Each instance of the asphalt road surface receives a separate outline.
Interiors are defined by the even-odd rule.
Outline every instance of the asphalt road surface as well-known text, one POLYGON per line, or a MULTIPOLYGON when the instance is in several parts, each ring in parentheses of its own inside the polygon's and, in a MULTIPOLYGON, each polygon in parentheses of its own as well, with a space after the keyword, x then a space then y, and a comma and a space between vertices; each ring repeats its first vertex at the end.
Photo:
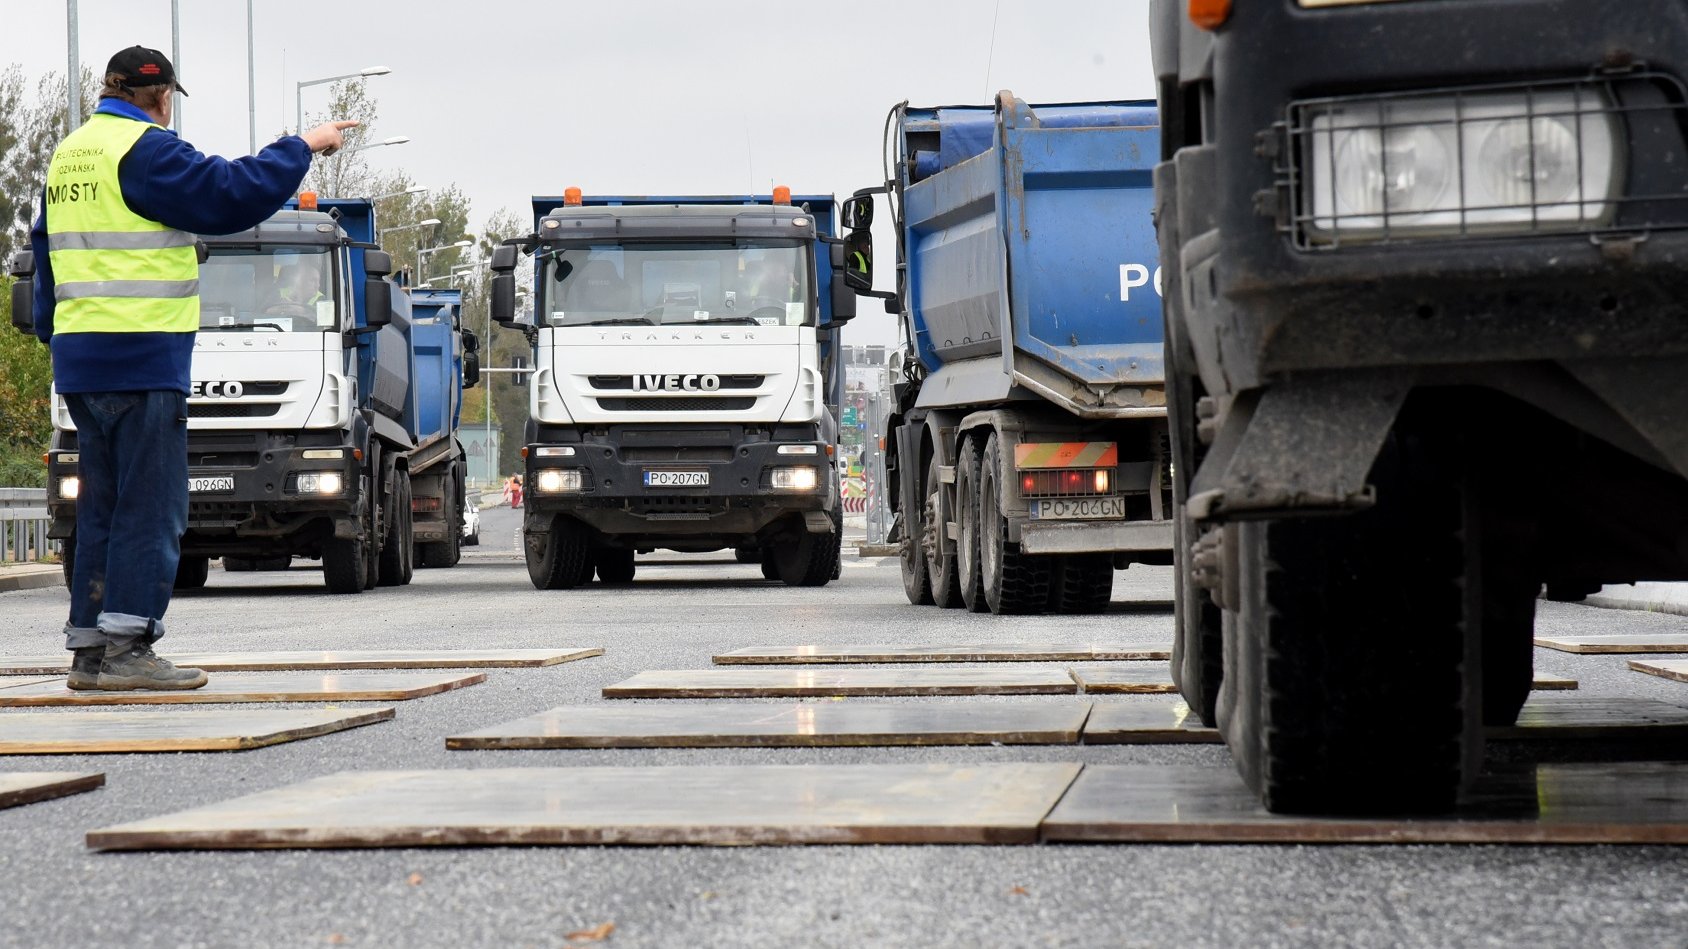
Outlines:
MULTIPOLYGON (((1688 851, 1659 847, 1353 846, 881 846, 722 848, 498 848, 99 854, 84 849, 86 830, 203 805, 344 769, 431 769, 535 766, 956 761, 1227 762, 1222 746, 1114 746, 584 751, 446 751, 443 738, 570 703, 599 703, 598 689, 645 669, 707 668, 712 653, 746 646, 838 642, 1169 642, 1171 611, 1120 609, 1104 617, 1000 618, 907 605, 894 560, 848 561, 842 580, 819 590, 787 589, 717 555, 645 557, 631 588, 534 591, 517 556, 515 514, 486 509, 482 541, 455 570, 419 570, 412 586, 341 598, 324 593, 315 570, 233 575, 214 570, 208 588, 177 598, 160 651, 603 646, 604 657, 542 669, 489 669, 488 683, 397 705, 395 721, 306 741, 241 753, 15 757, 0 759, 0 770, 104 770, 104 790, 0 812, 0 945, 245 946, 564 946, 567 933, 615 923, 605 946, 1464 946, 1471 945, 1682 946, 1688 943, 1688 851)), ((0 594, 0 653, 23 656, 57 649, 67 600, 61 588, 0 594)), ((1688 687, 1625 671, 1624 659, 1537 651, 1538 672, 1577 677, 1585 694, 1632 694, 1688 704, 1688 687)), ((1537 629, 1566 633, 1682 630, 1688 619, 1543 603, 1537 629)), ((1169 571, 1135 569, 1119 576, 1115 601, 1168 597, 1169 571)))

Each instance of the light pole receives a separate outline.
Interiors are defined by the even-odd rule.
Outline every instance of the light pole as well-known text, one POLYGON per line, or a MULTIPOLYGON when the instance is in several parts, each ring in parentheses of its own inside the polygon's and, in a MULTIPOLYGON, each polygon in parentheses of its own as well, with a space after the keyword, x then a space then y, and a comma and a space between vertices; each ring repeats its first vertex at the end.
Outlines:
POLYGON ((421 186, 414 186, 403 190, 374 196, 371 200, 374 201, 396 197, 410 195, 418 195, 427 193, 429 188, 421 186))
POLYGON ((439 218, 428 218, 413 224, 397 226, 378 231, 378 243, 384 242, 384 238, 387 234, 436 226, 442 223, 439 218))
POLYGON ((425 255, 429 253, 434 253, 452 249, 473 246, 473 240, 463 239, 450 244, 418 250, 418 277, 426 277, 425 255))
MULTIPOLYGON (((171 0, 172 62, 178 78, 180 77, 181 67, 179 17, 179 0, 171 0)), ((170 94, 172 98, 172 127, 179 137, 181 130, 182 96, 173 90, 170 94)), ((72 76, 69 81, 73 86, 79 83, 79 77, 72 76)))
POLYGON ((381 141, 365 144, 351 149, 346 153, 348 156, 359 152, 378 147, 398 145, 408 143, 410 140, 408 136, 392 136, 381 141))
POLYGON ((390 68, 383 66, 371 66, 354 73, 304 81, 296 83, 296 117, 295 134, 302 132, 302 91, 305 87, 347 79, 372 76, 383 75, 390 73, 390 68))
POLYGON ((68 101, 68 127, 65 134, 76 130, 81 123, 79 52, 79 21, 77 0, 67 0, 67 37, 68 59, 67 83, 68 101))
POLYGON ((253 15, 253 0, 246 1, 247 48, 249 91, 249 154, 256 154, 255 81, 255 75, 253 15))

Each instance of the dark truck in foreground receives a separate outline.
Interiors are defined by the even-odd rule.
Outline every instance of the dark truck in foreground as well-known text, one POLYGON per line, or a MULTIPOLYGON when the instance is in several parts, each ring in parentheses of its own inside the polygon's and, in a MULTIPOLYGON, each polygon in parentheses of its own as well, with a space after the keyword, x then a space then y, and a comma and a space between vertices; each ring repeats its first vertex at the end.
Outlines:
POLYGON ((1511 724, 1532 687, 1532 624, 1539 590, 1570 598, 1609 582, 1688 579, 1688 125, 1688 8, 1677 0, 1596 4, 1571 0, 1238 0, 1234 3, 1155 0, 1150 17, 1164 143, 1155 181, 1167 328, 1167 378, 1174 471, 1178 620, 1174 675, 1191 708, 1221 729, 1243 776, 1274 812, 1445 811, 1480 763, 1483 727, 1511 724))

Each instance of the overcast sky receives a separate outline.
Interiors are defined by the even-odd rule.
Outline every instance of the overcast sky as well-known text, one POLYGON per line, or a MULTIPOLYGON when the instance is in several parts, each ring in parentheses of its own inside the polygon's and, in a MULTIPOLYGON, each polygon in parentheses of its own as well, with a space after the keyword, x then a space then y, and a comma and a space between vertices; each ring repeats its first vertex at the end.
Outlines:
MULTIPOLYGON (((484 0, 254 0, 257 129, 260 146, 293 121, 295 83, 383 64, 394 71, 369 82, 382 114, 375 137, 407 135, 412 142, 366 153, 377 167, 402 167, 423 186, 456 183, 470 196, 475 224, 504 207, 526 215, 528 197, 577 185, 589 193, 766 193, 775 181, 799 192, 846 193, 881 180, 881 129, 887 109, 905 98, 917 105, 986 102, 1003 87, 1032 102, 1149 98, 1154 94, 1146 27, 1148 0, 600 0, 594 3, 484 0)), ((179 76, 191 93, 182 114, 183 137, 204 151, 234 157, 248 151, 246 4, 240 0, 179 0, 181 26, 179 76)), ((114 51, 136 43, 171 52, 170 0, 80 0, 81 63, 99 74, 114 51)), ((0 65, 17 62, 32 79, 67 66, 65 0, 0 0, 0 65)), ((893 342, 891 324, 875 304, 851 328, 855 342, 893 342)), ((327 85, 305 89, 306 112, 325 107, 327 85)))

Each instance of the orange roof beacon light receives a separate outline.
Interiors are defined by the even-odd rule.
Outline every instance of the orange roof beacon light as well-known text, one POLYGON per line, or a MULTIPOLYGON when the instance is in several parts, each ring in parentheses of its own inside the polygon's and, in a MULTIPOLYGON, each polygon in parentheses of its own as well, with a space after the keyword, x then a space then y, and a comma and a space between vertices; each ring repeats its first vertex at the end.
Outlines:
POLYGON ((306 211, 313 211, 318 209, 318 197, 317 193, 310 191, 302 191, 298 197, 298 209, 306 211))
POLYGON ((583 197, 581 189, 577 187, 567 187, 564 192, 564 205, 570 207, 577 207, 582 205, 583 197))
POLYGON ((1189 0, 1188 13, 1190 19, 1197 27, 1211 31, 1216 30, 1225 23, 1230 15, 1232 6, 1231 0, 1189 0))
POLYGON ((789 187, 781 185, 773 188, 772 197, 772 202, 774 205, 787 206, 791 205, 791 192, 789 187))

